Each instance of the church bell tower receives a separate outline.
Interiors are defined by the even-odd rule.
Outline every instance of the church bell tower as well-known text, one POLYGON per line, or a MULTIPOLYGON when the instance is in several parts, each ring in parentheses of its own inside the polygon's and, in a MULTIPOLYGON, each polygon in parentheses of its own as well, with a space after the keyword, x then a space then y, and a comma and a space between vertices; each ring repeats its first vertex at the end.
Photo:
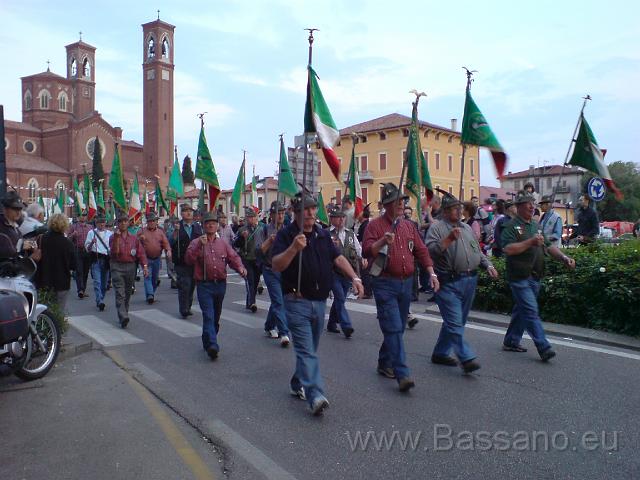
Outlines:
POLYGON ((143 162, 143 175, 151 179, 155 174, 160 177, 161 185, 166 185, 173 164, 174 136, 174 31, 175 27, 159 19, 142 25, 143 31, 143 122, 144 131, 143 162))

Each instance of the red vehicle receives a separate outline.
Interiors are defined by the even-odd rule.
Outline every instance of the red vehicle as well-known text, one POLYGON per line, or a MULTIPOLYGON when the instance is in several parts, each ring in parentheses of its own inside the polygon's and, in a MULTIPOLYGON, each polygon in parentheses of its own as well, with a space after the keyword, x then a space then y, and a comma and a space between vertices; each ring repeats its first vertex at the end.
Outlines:
POLYGON ((633 226, 634 226, 633 222, 621 221, 612 221, 608 222, 602 222, 600 226, 614 230, 614 237, 617 237, 623 234, 628 233, 633 233, 633 226))

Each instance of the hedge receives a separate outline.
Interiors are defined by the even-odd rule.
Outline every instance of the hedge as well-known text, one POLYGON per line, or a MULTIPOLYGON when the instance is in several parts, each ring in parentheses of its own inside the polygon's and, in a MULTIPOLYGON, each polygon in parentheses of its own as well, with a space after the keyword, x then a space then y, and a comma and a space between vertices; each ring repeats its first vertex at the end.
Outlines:
MULTIPOLYGON (((584 247, 565 249, 565 253, 576 260, 576 271, 567 270, 561 263, 549 258, 546 264, 545 277, 542 282, 539 298, 540 314, 544 321, 574 325, 636 336, 640 336, 640 240, 626 241, 618 246, 605 245, 598 243, 584 247)), ((505 259, 493 259, 493 263, 500 274, 500 278, 492 281, 483 270, 480 275, 473 309, 499 313, 510 314, 513 304, 510 290, 505 278, 505 259)))

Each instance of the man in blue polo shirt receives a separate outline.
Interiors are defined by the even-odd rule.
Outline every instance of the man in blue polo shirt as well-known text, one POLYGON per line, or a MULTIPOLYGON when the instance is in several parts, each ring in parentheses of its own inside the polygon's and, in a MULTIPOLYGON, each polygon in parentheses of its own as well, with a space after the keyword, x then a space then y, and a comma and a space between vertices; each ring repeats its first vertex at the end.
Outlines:
POLYGON ((362 282, 356 275, 347 259, 341 255, 331 238, 329 232, 316 225, 317 201, 309 194, 299 195, 292 201, 296 219, 288 226, 278 231, 272 250, 272 269, 282 273, 282 289, 288 325, 296 354, 296 370, 290 382, 291 393, 308 402, 313 415, 321 415, 329 403, 325 396, 316 353, 323 328, 326 303, 332 284, 332 273, 334 266, 342 271, 345 276, 351 279, 354 290, 360 298, 364 292, 362 282), (302 271, 304 272, 298 285, 300 255, 302 255, 302 271), (300 226, 300 218, 302 218, 302 232, 300 226))

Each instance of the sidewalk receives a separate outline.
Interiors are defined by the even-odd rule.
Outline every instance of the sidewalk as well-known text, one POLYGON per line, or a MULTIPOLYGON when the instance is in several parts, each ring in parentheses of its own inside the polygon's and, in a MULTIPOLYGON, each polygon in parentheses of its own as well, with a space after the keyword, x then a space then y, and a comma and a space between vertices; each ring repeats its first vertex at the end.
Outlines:
MULTIPOLYGON (((636 351, 640 351, 640 338, 633 337, 575 326, 548 322, 543 322, 543 326, 546 333, 551 336, 566 338, 608 346, 628 349, 636 351)), ((496 326, 507 329, 510 321, 510 316, 506 315, 472 310, 469 315, 469 321, 481 324, 496 326)), ((427 307, 425 313, 439 314, 438 306, 434 303, 427 303, 427 307)), ((416 303, 412 303, 412 308, 416 314, 420 309, 416 307, 416 303)), ((421 302, 417 305, 423 306, 425 302, 421 302)))

